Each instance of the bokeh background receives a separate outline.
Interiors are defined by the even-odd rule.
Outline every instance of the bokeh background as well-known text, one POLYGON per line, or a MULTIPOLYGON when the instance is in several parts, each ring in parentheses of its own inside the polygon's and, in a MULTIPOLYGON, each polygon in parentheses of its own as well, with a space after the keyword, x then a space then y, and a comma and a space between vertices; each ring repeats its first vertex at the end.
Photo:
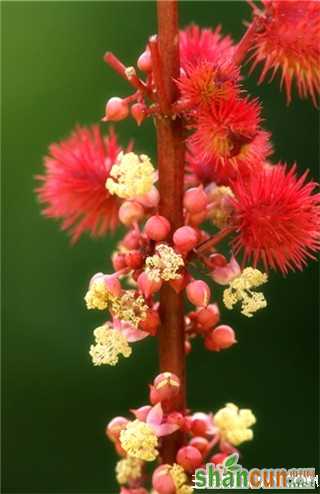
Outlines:
MULTIPOLYGON (((116 52, 126 64, 133 64, 142 50, 149 34, 156 31, 155 2, 2 2, 3 28, 3 181, 3 345, 3 493, 112 493, 116 491, 114 479, 115 454, 104 436, 104 427, 109 419, 147 401, 147 386, 157 371, 156 342, 151 338, 135 345, 133 355, 115 368, 94 368, 90 362, 88 352, 93 330, 101 321, 101 314, 86 310, 83 302, 88 280, 94 272, 111 270, 109 256, 116 244, 117 236, 96 241, 85 237, 73 248, 54 222, 43 219, 33 191, 35 186, 34 175, 42 171, 42 159, 49 143, 64 138, 77 122, 86 125, 100 120, 105 102, 111 95, 128 95, 128 87, 101 60, 106 49, 116 52)), ((286 279, 273 274, 265 292, 270 302, 269 308, 250 320, 223 310, 223 321, 233 324, 237 331, 239 344, 230 350, 219 354, 206 353, 201 344, 196 344, 188 360, 188 400, 192 409, 211 410, 231 401, 254 410, 258 418, 254 441, 243 446, 243 462, 246 466, 285 467, 317 466, 318 427, 317 332, 317 266, 314 262, 301 274, 291 273, 286 279)), ((273 133, 275 158, 298 163, 301 171, 310 168, 312 177, 317 175, 318 135, 318 116, 311 103, 297 100, 288 108, 277 82, 256 87, 256 76, 251 76, 245 84, 251 94, 263 97, 265 124, 273 133)), ((196 21, 203 26, 223 25, 223 31, 238 40, 244 30, 242 21, 250 16, 246 2, 181 2, 181 25, 196 21)), ((129 120, 117 126, 123 144, 134 136, 138 150, 155 155, 154 129, 149 121, 139 129, 129 120)))

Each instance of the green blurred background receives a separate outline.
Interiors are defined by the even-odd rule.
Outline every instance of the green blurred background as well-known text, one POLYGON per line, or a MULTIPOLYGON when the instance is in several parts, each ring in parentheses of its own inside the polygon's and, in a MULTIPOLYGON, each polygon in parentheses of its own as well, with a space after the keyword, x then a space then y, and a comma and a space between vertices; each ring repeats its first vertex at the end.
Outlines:
MULTIPOLYGON (((147 401, 147 385, 157 371, 156 342, 151 338, 135 345, 132 357, 115 368, 93 368, 88 355, 93 329, 101 323, 101 314, 86 311, 83 300, 89 278, 94 272, 111 270, 109 258, 117 240, 114 236, 100 241, 84 238, 73 248, 54 222, 43 219, 33 191, 35 184, 33 176, 42 171, 42 159, 49 143, 65 137, 76 123, 89 124, 99 120, 103 113, 105 102, 111 95, 128 95, 127 85, 103 64, 102 57, 107 49, 116 52, 126 64, 133 64, 144 47, 148 35, 156 31, 155 2, 3 2, 3 95, 3 346, 3 493, 115 493, 114 468, 116 456, 104 436, 104 426, 109 419, 147 401)), ((271 305, 251 320, 239 316, 237 312, 223 312, 223 321, 232 323, 237 330, 239 345, 219 354, 207 353, 199 342, 188 359, 188 398, 190 408, 202 410, 215 409, 230 401, 253 409, 259 419, 255 429, 255 440, 242 448, 244 465, 271 467, 316 466, 318 440, 317 321, 317 264, 312 264, 301 274, 291 274, 285 279, 273 274, 265 291, 271 305)), ((288 108, 278 85, 279 81, 257 88, 254 75, 246 84, 251 93, 263 97, 266 125, 273 133, 276 159, 298 162, 301 171, 310 168, 312 176, 316 176, 318 122, 317 113, 310 103, 297 100, 288 108)), ((204 27, 223 23, 223 31, 238 40, 244 30, 242 20, 249 17, 249 7, 243 2, 193 2, 181 2, 181 25, 196 21, 204 27)), ((154 134, 151 121, 138 129, 131 120, 117 125, 123 144, 134 136, 138 150, 154 155, 154 134)))

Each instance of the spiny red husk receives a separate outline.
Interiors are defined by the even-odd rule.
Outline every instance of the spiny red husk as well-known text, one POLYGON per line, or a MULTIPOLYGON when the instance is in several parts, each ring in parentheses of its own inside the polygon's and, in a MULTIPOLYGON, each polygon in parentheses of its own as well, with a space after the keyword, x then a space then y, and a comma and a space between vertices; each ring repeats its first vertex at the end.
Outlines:
POLYGON ((320 87, 320 2, 315 0, 288 0, 262 0, 265 7, 263 27, 256 36, 252 56, 253 63, 251 71, 262 61, 264 65, 259 80, 259 84, 264 80, 268 72, 272 70, 271 81, 277 72, 281 69, 281 85, 284 84, 287 96, 287 103, 291 101, 292 82, 295 80, 300 98, 311 97, 315 106, 320 87))
POLYGON ((313 193, 319 186, 314 182, 306 182, 307 171, 299 178, 296 174, 296 164, 289 170, 285 164, 280 164, 266 168, 260 173, 252 173, 248 180, 239 179, 233 183, 232 187, 235 195, 234 204, 235 211, 234 222, 237 234, 233 242, 233 247, 236 253, 243 250, 245 264, 250 257, 256 266, 261 260, 265 268, 279 269, 283 273, 287 273, 289 269, 303 269, 308 259, 314 259, 314 253, 320 249, 320 192, 313 193))
POLYGON ((223 61, 222 63, 214 64, 204 61, 195 66, 191 65, 188 66, 177 82, 181 95, 182 99, 188 101, 193 105, 207 106, 212 102, 222 99, 226 100, 235 97, 239 92, 239 84, 240 78, 239 69, 230 61, 223 61))
POLYGON ((227 183, 239 173, 244 174, 251 170, 261 166, 271 151, 271 147, 269 143, 269 134, 260 130, 260 114, 261 108, 257 100, 241 99, 235 98, 231 100, 215 102, 208 108, 199 112, 194 123, 195 131, 188 139, 188 150, 194 158, 191 162, 191 166, 196 171, 202 172, 218 183, 227 183))
POLYGON ((46 170, 45 174, 35 177, 43 183, 37 190, 40 202, 44 204, 43 214, 48 217, 62 219, 62 229, 70 231, 72 241, 75 242, 85 231, 89 231, 94 236, 101 236, 109 230, 114 230, 118 223, 118 210, 119 204, 117 198, 109 193, 105 186, 110 170, 121 150, 117 142, 116 134, 111 129, 107 137, 103 136, 98 126, 92 126, 91 128, 77 127, 70 137, 65 140, 50 146, 50 153, 45 159, 44 163, 46 170))
POLYGON ((219 26, 213 31, 210 29, 202 29, 198 26, 193 24, 189 26, 184 30, 180 32, 180 60, 182 69, 186 69, 191 65, 196 65, 204 61, 215 63, 221 62, 231 58, 233 54, 234 48, 232 39, 228 36, 222 37, 220 33, 222 28, 219 26))

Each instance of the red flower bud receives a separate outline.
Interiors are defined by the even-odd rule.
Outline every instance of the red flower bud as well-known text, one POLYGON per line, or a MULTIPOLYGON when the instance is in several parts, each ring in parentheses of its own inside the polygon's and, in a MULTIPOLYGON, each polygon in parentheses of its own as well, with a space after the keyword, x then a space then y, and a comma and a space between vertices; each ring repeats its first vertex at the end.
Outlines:
POLYGON ((119 209, 119 219, 123 224, 127 226, 131 226, 134 223, 142 219, 144 215, 144 209, 142 205, 135 201, 126 201, 124 202, 123 202, 119 209))
POLYGON ((192 446, 199 450, 202 455, 204 455, 207 453, 208 449, 209 442, 206 438, 199 436, 195 436, 197 437, 193 437, 190 442, 190 446, 192 446))
POLYGON ((119 121, 124 119, 128 117, 129 111, 128 104, 121 98, 117 97, 113 97, 108 100, 108 101, 105 108, 105 115, 102 121, 119 121))
POLYGON ((136 198, 136 200, 146 208, 155 208, 157 207, 159 203, 160 195, 158 189, 154 186, 152 186, 151 190, 143 195, 136 198))
POLYGON ((237 342, 235 338, 235 333, 233 329, 229 326, 225 325, 220 325, 211 331, 206 337, 204 342, 207 349, 213 351, 218 351, 229 348, 237 342))
POLYGON ((171 228, 169 221, 165 217, 158 215, 154 215, 149 218, 145 225, 144 230, 149 239, 156 241, 160 241, 165 240, 169 233, 171 228))
POLYGON ((126 267, 127 267, 125 256, 124 254, 119 252, 115 252, 112 257, 112 264, 115 271, 118 271, 126 267))
POLYGON ((186 271, 182 272, 184 273, 179 273, 181 274, 180 278, 178 278, 174 280, 170 280, 169 283, 172 288, 177 292, 175 293, 180 293, 186 286, 188 283, 190 279, 190 276, 188 272, 186 271))
POLYGON ((216 453, 218 454, 213 455, 210 460, 210 463, 218 464, 222 464, 225 459, 229 455, 226 453, 216 453))
POLYGON ((173 398, 178 394, 180 386, 180 381, 178 377, 174 374, 170 372, 163 372, 155 378, 153 383, 156 390, 161 401, 167 400, 171 400, 173 398))
POLYGON ((153 472, 152 481, 152 486, 158 494, 176 494, 176 487, 174 482, 170 474, 170 465, 161 465, 153 472))
POLYGON ((197 226, 204 222, 206 220, 207 216, 207 212, 208 211, 204 210, 198 213, 190 214, 188 218, 188 223, 192 226, 197 226))
POLYGON ((136 103, 131 106, 131 114, 139 127, 145 118, 145 110, 146 108, 144 104, 138 103, 136 103))
POLYGON ((201 326, 203 330, 207 330, 211 328, 217 324, 219 322, 220 318, 220 313, 219 308, 217 304, 211 304, 204 308, 201 309, 195 313, 197 322, 201 326))
POLYGON ((146 51, 142 53, 138 59, 137 64, 138 68, 142 71, 145 72, 151 72, 152 68, 152 64, 151 55, 149 50, 146 50, 146 51))
POLYGON ((209 286, 204 281, 200 280, 196 280, 189 283, 186 288, 186 294, 189 301, 194 305, 201 307, 206 307, 210 299, 211 293, 209 286))
POLYGON ((136 250, 134 250, 125 254, 125 260, 128 267, 132 269, 138 269, 142 267, 144 262, 144 260, 143 256, 140 251, 136 250))
POLYGON ((191 431, 194 436, 206 436, 207 432, 210 427, 212 427, 212 420, 207 414, 200 412, 193 414, 192 418, 191 419, 191 431))
POLYGON ((198 241, 198 235, 197 231, 193 228, 189 226, 185 226, 178 228, 175 232, 173 236, 173 241, 176 249, 182 253, 186 253, 193 249, 197 245, 198 241))
POLYGON ((178 450, 176 458, 177 463, 183 468, 186 472, 191 473, 202 464, 202 455, 198 449, 192 446, 184 446, 178 450))
POLYGON ((141 236, 140 235, 137 231, 133 230, 130 230, 124 237, 121 242, 122 246, 128 249, 137 249, 139 248, 141 236))
POLYGON ((153 279, 150 278, 146 272, 142 272, 139 276, 138 280, 138 284, 139 288, 143 295, 147 298, 159 291, 162 285, 162 281, 161 280, 157 281, 153 279))
POLYGON ((121 431, 125 428, 129 421, 125 418, 120 416, 112 419, 107 425, 105 431, 106 434, 109 439, 114 442, 119 439, 121 431))
POLYGON ((198 186, 200 187, 195 187, 190 189, 185 192, 184 197, 183 203, 188 212, 193 213, 199 213, 206 209, 208 204, 208 198, 202 186, 198 186))

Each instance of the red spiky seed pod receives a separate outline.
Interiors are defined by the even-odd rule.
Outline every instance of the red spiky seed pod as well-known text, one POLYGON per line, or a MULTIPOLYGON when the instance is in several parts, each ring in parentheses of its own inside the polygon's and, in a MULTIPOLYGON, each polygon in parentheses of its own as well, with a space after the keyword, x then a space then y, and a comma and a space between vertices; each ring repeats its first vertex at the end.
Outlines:
POLYGON ((308 259, 312 259, 320 247, 320 236, 319 232, 320 220, 320 192, 315 192, 319 185, 314 182, 306 182, 307 171, 298 179, 295 164, 290 170, 286 165, 278 164, 259 173, 253 173, 247 181, 239 179, 233 183, 234 201, 234 223, 237 233, 233 243, 235 253, 243 251, 245 263, 252 257, 254 267, 261 261, 266 269, 278 269, 283 273, 287 273, 289 269, 303 269, 308 259))

